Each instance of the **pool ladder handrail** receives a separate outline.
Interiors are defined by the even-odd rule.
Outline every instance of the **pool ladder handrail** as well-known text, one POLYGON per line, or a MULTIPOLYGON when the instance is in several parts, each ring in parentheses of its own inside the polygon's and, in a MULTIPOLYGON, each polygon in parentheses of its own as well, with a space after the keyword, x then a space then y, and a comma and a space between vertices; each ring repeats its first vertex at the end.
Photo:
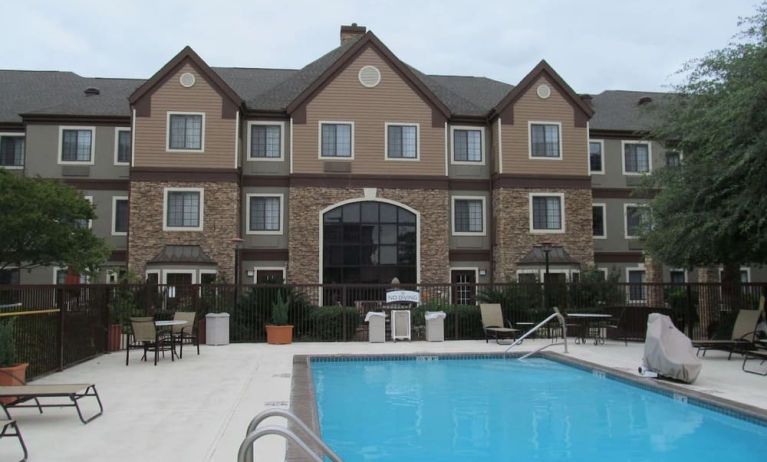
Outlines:
POLYGON ((521 344, 523 340, 537 331, 541 327, 550 321, 555 318, 559 321, 562 328, 563 338, 563 342, 554 343, 545 345, 519 358, 524 359, 546 348, 557 345, 564 344, 564 353, 568 354, 567 335, 567 328, 565 320, 558 307, 553 307, 554 312, 517 339, 504 351, 508 352, 515 346, 521 344))
POLYGON ((253 418, 247 427, 246 436, 239 448, 237 462, 254 462, 253 445, 261 436, 274 434, 282 436, 296 444, 313 462, 323 462, 322 456, 318 455, 307 445, 305 441, 289 429, 274 425, 257 429, 261 422, 270 417, 282 417, 294 424, 315 444, 319 447, 323 454, 327 455, 332 462, 343 462, 341 458, 315 433, 291 411, 283 409, 274 408, 262 411, 253 418))

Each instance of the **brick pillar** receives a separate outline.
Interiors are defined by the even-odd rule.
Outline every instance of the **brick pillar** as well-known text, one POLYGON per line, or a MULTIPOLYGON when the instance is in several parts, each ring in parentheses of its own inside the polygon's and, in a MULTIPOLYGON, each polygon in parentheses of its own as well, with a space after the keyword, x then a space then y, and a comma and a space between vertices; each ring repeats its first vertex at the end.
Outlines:
POLYGON ((664 296, 662 283, 663 281, 663 265, 658 261, 647 255, 645 255, 645 282, 650 284, 647 288, 647 297, 649 306, 656 307, 660 307, 664 306, 664 296))
POLYGON ((697 269, 697 279, 700 284, 696 287, 698 300, 699 324, 701 328, 701 334, 709 338, 709 326, 713 327, 713 323, 718 322, 720 313, 719 310, 719 302, 720 290, 717 284, 719 281, 718 268, 714 267, 702 267, 697 269))

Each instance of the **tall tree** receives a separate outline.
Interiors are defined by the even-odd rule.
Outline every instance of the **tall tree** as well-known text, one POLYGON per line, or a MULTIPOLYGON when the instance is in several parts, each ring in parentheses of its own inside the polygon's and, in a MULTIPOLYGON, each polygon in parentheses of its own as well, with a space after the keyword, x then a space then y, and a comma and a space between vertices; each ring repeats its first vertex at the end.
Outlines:
POLYGON ((0 168, 0 269, 15 267, 22 269, 51 265, 68 266, 72 271, 90 273, 97 271, 100 265, 108 259, 110 249, 103 239, 97 238, 85 224, 96 217, 93 206, 76 190, 57 181, 17 176, 0 168))
POLYGON ((741 263, 767 263, 767 4, 763 3, 754 16, 740 20, 741 33, 725 48, 711 52, 701 59, 690 62, 680 71, 686 80, 675 88, 675 94, 658 104, 657 124, 650 136, 683 153, 683 161, 679 167, 667 167, 654 172, 645 185, 658 191, 649 205, 651 211, 643 234, 648 252, 669 265, 689 268, 722 264, 726 269, 726 279, 734 278, 741 263))

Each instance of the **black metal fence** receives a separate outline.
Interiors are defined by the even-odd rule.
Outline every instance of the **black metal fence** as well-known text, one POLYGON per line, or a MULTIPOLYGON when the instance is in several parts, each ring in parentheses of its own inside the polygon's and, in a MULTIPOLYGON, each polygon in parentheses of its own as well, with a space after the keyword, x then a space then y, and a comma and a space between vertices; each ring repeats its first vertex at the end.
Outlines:
MULTIPOLYGON (((195 311, 202 320, 207 313, 224 312, 230 314, 230 338, 232 342, 265 342, 265 325, 271 321, 272 308, 281 298, 289 303, 288 320, 294 327, 294 341, 367 341, 367 325, 364 321, 367 312, 391 309, 385 302, 390 285, 202 285, 183 286, 142 284, 138 285, 68 285, 0 286, 0 323, 13 318, 19 362, 30 362, 29 378, 60 369, 118 347, 122 329, 131 316, 151 315, 161 319, 172 318, 174 311, 195 311)), ((479 339, 484 337, 478 303, 499 303, 506 319, 514 323, 536 322, 546 317, 555 305, 565 312, 592 312, 609 313, 620 322, 622 333, 635 340, 644 339, 648 313, 659 312, 669 315, 677 326, 694 339, 728 336, 739 309, 758 309, 767 285, 761 284, 740 284, 730 287, 717 284, 630 284, 597 281, 580 283, 440 284, 400 285, 397 289, 419 291, 420 303, 403 308, 412 310, 413 339, 423 338, 425 311, 445 311, 445 339, 479 339)))

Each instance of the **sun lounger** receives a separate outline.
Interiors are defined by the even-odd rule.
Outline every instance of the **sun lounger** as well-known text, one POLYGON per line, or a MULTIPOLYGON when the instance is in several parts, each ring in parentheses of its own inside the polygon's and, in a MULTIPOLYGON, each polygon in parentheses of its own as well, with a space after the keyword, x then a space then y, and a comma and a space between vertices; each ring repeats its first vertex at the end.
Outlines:
POLYGON ((737 351, 751 349, 753 346, 755 330, 761 314, 762 310, 739 310, 737 317, 733 326, 730 339, 709 340, 697 341, 693 342, 693 347, 698 349, 696 355, 702 351, 704 357, 707 350, 721 350, 729 352, 728 360, 730 359, 733 353, 737 351))
POLYGON ((506 321, 508 327, 504 327, 504 323, 503 316, 500 304, 480 304, 480 308, 483 328, 487 342, 490 337, 495 337, 496 343, 500 343, 499 338, 516 338, 519 330, 513 328, 510 322, 506 321))
POLYGON ((7 437, 13 437, 17 438, 21 447, 23 451, 23 457, 20 462, 26 461, 28 454, 26 446, 18 426, 16 422, 12 419, 8 419, 6 420, 0 419, 0 439, 7 437))
POLYGON ((12 398, 13 400, 2 405, 8 415, 8 408, 37 408, 42 415, 44 407, 75 407, 81 422, 86 424, 103 414, 103 407, 94 384, 41 384, 38 385, 0 386, 0 398, 12 398), (85 420, 79 405, 79 400, 88 397, 94 397, 99 407, 99 412, 85 420), (71 403, 40 403, 39 398, 68 398, 71 403), (34 401, 36 404, 22 404, 28 401, 34 401))

